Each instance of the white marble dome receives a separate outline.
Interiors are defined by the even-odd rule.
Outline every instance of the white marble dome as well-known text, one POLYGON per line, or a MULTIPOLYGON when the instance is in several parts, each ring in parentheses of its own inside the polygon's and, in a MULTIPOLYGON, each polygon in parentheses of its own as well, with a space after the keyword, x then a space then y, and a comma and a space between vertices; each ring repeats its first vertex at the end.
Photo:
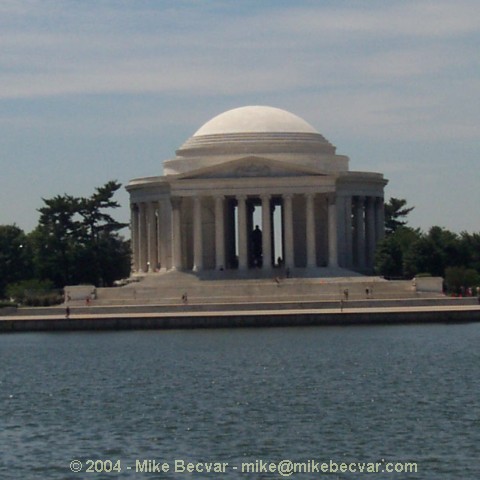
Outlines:
POLYGON ((240 133, 278 133, 282 132, 287 133, 318 133, 311 125, 301 118, 285 110, 267 106, 246 106, 227 111, 215 117, 206 123, 199 129, 195 132, 194 137, 209 135, 240 133))
POLYGON ((254 156, 317 168, 323 171, 344 171, 348 169, 348 157, 336 155, 336 148, 311 125, 300 117, 283 109, 267 106, 246 106, 229 110, 216 116, 202 125, 176 152, 176 157, 163 163, 165 175, 180 174, 250 156, 254 156))

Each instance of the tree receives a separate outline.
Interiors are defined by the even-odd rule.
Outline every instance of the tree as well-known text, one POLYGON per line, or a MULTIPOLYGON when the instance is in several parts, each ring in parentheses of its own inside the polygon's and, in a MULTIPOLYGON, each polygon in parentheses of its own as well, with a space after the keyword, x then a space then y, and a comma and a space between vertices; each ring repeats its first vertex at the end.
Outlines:
POLYGON ((75 217, 79 207, 79 200, 69 195, 58 195, 50 199, 42 199, 46 205, 39 209, 40 214, 39 223, 36 229, 31 233, 30 238, 33 249, 33 255, 36 277, 43 280, 50 279, 58 288, 75 281, 75 260, 81 224, 75 217))
POLYGON ((117 182, 111 181, 96 189, 94 194, 87 198, 76 198, 69 195, 57 196, 51 199, 43 199, 45 206, 39 210, 41 214, 37 228, 31 233, 31 242, 33 246, 35 270, 37 278, 52 280, 55 286, 60 287, 71 284, 92 283, 98 286, 111 285, 114 280, 128 276, 130 269, 130 255, 128 243, 120 237, 119 232, 126 224, 118 222, 105 210, 119 207, 119 203, 113 200, 114 193, 122 186, 117 182))
POLYGON ((457 235, 441 227, 435 226, 430 228, 429 232, 421 236, 417 241, 413 243, 406 257, 406 270, 411 276, 421 273, 427 273, 436 276, 444 277, 446 267, 458 265, 459 259, 459 244, 457 235))
POLYGON ((386 277, 409 277, 411 273, 406 270, 406 264, 405 260, 412 245, 421 238, 421 232, 417 229, 413 229, 409 227, 401 226, 392 233, 384 238, 379 244, 376 251, 375 262, 375 271, 386 277))
POLYGON ((27 237, 23 230, 15 225, 0 225, 0 299, 5 295, 5 289, 8 284, 19 281, 26 278, 31 278, 32 274, 32 268, 31 257, 27 241, 27 237))
POLYGON ((406 226, 407 222, 405 218, 415 207, 406 207, 407 201, 404 199, 400 199, 392 197, 389 201, 385 203, 385 230, 386 236, 377 246, 375 257, 375 271, 384 276, 389 277, 405 277, 411 274, 405 270, 405 259, 412 243, 418 240, 420 232, 406 226))
POLYGON ((394 233, 399 227, 405 226, 407 222, 404 218, 416 207, 406 207, 407 200, 392 197, 385 205, 385 230, 387 235, 394 233))
POLYGON ((128 224, 118 222, 103 210, 115 208, 120 206, 113 198, 114 194, 122 185, 115 181, 111 181, 96 189, 95 193, 91 197, 80 199, 78 212, 82 219, 82 229, 84 250, 83 252, 84 260, 89 260, 89 272, 87 276, 91 282, 97 285, 110 285, 117 275, 111 273, 116 271, 121 272, 123 277, 129 274, 130 266, 130 260, 128 250, 124 246, 118 235, 119 231, 127 226, 128 224))
POLYGON ((8 297, 17 303, 34 306, 47 306, 60 303, 63 301, 63 297, 59 291, 53 289, 53 283, 47 280, 29 279, 15 283, 9 284, 6 289, 8 297))
POLYGON ((470 234, 466 232, 462 232, 459 237, 459 264, 465 267, 475 269, 480 275, 480 233, 476 233, 470 234))
POLYGON ((456 294, 462 293, 462 290, 469 287, 474 288, 480 284, 480 275, 475 269, 455 266, 456 267, 447 267, 445 271, 445 282, 449 291, 456 294))
POLYGON ((375 271, 385 277, 403 277, 403 254, 400 245, 392 235, 385 238, 377 247, 375 255, 375 271))

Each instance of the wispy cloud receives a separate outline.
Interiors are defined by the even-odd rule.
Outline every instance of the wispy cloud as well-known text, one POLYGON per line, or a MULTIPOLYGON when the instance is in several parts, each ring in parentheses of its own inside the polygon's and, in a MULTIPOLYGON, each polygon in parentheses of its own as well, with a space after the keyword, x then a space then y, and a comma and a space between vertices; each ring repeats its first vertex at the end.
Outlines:
POLYGON ((405 36, 403 37, 432 38, 449 37, 478 32, 480 25, 480 5, 474 0, 461 0, 456 2, 437 0, 428 1, 418 0, 397 2, 368 2, 364 1, 356 2, 334 2, 330 7, 322 8, 319 16, 319 7, 294 8, 278 13, 274 16, 272 24, 277 26, 277 30, 290 33, 302 34, 302 38, 309 39, 309 33, 337 40, 345 35, 360 37, 369 36, 394 37, 405 36))
POLYGON ((169 7, 120 9, 117 2, 101 2, 94 8, 83 8, 76 2, 29 2, 25 3, 9 2, 3 6, 2 33, 0 37, 1 61, 0 98, 8 98, 93 93, 195 91, 207 94, 218 92, 222 94, 262 92, 266 89, 285 89, 322 84, 361 84, 435 74, 459 62, 471 60, 471 55, 450 45, 452 37, 478 33, 480 26, 480 4, 467 0, 456 2, 381 2, 376 9, 366 9, 364 2, 353 3, 348 7, 287 8, 266 16, 261 12, 239 18, 204 11, 198 2, 182 2, 183 8, 169 7), (147 28, 141 28, 147 18, 147 28))
POLYGON ((242 15, 230 15, 228 9, 203 8, 200 2, 123 3, 104 1, 88 7, 83 2, 31 1, 2 2, 0 44, 0 100, 89 95, 169 95, 231 97, 251 96, 307 98, 305 112, 328 109, 331 123, 357 129, 361 135, 413 135, 423 138, 448 135, 475 136, 477 115, 469 106, 468 98, 476 99, 480 75, 477 47, 480 33, 480 5, 477 1, 333 2, 325 6, 310 3, 267 10, 245 10, 242 15))

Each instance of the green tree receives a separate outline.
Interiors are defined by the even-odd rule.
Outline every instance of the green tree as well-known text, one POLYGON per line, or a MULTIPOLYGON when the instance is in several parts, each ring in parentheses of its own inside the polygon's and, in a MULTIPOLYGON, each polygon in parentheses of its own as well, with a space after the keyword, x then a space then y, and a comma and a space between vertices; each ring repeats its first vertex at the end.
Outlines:
POLYGON ((475 269, 480 275, 480 233, 476 233, 470 234, 466 232, 462 232, 459 237, 459 265, 463 265, 465 267, 475 269))
POLYGON ((53 284, 48 280, 28 279, 15 283, 9 284, 6 289, 8 297, 12 299, 17 303, 34 306, 48 306, 54 304, 62 303, 63 297, 60 291, 53 288, 53 284))
POLYGON ((433 276, 439 276, 444 277, 446 267, 459 265, 460 257, 459 241, 457 235, 439 226, 435 226, 430 228, 429 232, 421 236, 417 241, 413 243, 406 256, 405 263, 405 268, 409 275, 413 276, 419 273, 427 273, 433 276))
POLYGON ((403 254, 400 245, 392 235, 385 238, 377 247, 375 255, 375 271, 379 274, 385 277, 403 277, 403 254))
POLYGON ((0 299, 5 296, 5 288, 9 283, 13 283, 32 276, 32 268, 31 255, 26 235, 23 230, 15 225, 0 225, 0 299))
POLYGON ((112 199, 115 193, 122 185, 115 181, 111 181, 96 189, 95 193, 91 197, 79 199, 79 214, 82 218, 83 250, 83 261, 87 260, 89 267, 88 272, 85 276, 93 283, 97 285, 110 285, 116 278, 128 276, 130 269, 130 261, 129 246, 119 236, 119 231, 129 225, 118 222, 104 210, 120 207, 119 203, 112 199))
POLYGON ((447 286, 448 291, 452 293, 461 293, 462 288, 467 288, 469 287, 474 288, 480 284, 480 275, 475 269, 456 266, 451 267, 447 267, 445 271, 445 282, 447 286))
POLYGON ((397 229, 407 224, 406 217, 415 207, 406 207, 407 200, 392 197, 385 205, 385 231, 387 235, 394 233, 397 229))
POLYGON ((380 274, 386 277, 395 277, 400 278, 409 276, 409 272, 405 271, 405 260, 412 245, 421 238, 421 234, 419 230, 408 227, 402 226, 384 238, 377 248, 375 258, 375 271, 380 274))
POLYGON ((75 263, 76 251, 81 226, 79 221, 75 218, 79 207, 79 200, 69 195, 58 196, 48 199, 43 199, 45 206, 39 209, 40 215, 38 226, 29 236, 33 251, 33 257, 36 277, 42 280, 50 279, 58 288, 75 281, 75 263))
POLYGON ((40 211, 39 225, 30 236, 33 247, 36 276, 40 279, 51 279, 56 287, 62 287, 69 284, 92 283, 98 286, 111 285, 114 280, 127 276, 130 270, 130 255, 128 243, 120 237, 119 231, 127 225, 116 221, 107 211, 111 208, 119 208, 119 203, 113 200, 114 193, 122 186, 117 182, 111 181, 96 189, 93 195, 87 198, 76 198, 69 195, 57 196, 51 199, 44 200, 45 206, 40 211))

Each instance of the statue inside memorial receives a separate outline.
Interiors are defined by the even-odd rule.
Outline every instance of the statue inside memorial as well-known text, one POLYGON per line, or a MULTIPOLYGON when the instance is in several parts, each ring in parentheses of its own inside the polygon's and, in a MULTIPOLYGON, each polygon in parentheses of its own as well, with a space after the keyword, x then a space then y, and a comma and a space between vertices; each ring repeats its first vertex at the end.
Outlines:
POLYGON ((257 225, 251 234, 251 263, 253 267, 261 268, 262 264, 262 232, 257 225))

